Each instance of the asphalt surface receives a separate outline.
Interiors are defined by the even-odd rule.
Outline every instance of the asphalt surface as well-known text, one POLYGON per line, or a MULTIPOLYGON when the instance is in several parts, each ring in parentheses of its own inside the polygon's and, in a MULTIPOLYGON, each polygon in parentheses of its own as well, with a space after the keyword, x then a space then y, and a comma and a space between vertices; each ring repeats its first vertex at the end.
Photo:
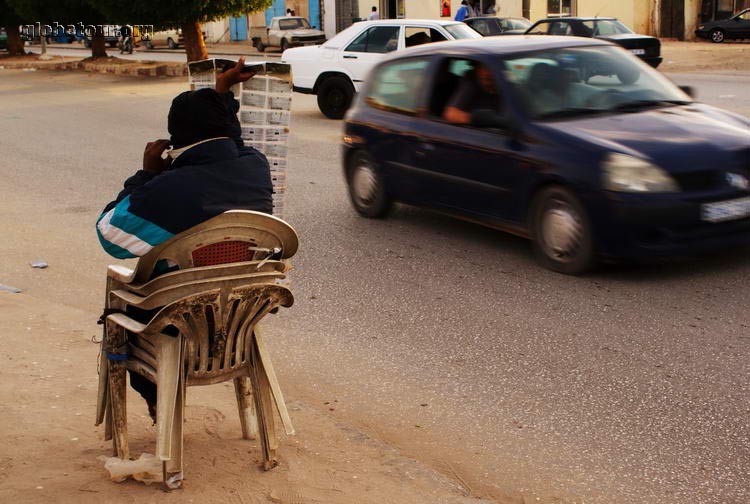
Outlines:
MULTIPOLYGON (((386 220, 363 220, 350 208, 340 170, 340 122, 323 119, 310 96, 295 95, 289 167, 288 221, 300 232, 301 246, 291 280, 296 304, 273 319, 267 329, 282 386, 344 422, 357 426, 457 479, 471 495, 505 503, 689 503, 744 504, 750 501, 750 312, 750 249, 745 248, 707 257, 643 265, 608 266, 578 279, 541 270, 524 240, 421 210, 401 206, 386 220)), ((0 72, 0 178, 0 207, 4 240, 0 241, 0 283, 20 286, 31 295, 58 300, 99 314, 105 265, 112 262, 99 248, 93 226, 99 210, 119 191, 122 180, 138 168, 145 142, 164 136, 170 98, 186 87, 183 81, 140 81, 110 77, 6 70, 0 72), (36 258, 51 263, 43 276, 27 265, 36 258)), ((677 82, 696 86, 700 99, 750 116, 746 75, 672 75, 677 82)))

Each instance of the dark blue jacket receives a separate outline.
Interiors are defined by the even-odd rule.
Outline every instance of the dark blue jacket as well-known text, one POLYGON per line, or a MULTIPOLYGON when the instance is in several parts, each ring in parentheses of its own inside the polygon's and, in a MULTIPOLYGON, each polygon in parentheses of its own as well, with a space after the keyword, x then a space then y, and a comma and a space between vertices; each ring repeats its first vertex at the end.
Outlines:
POLYGON ((154 247, 183 231, 228 210, 235 209, 255 210, 267 213, 272 213, 272 185, 268 162, 264 155, 252 148, 244 146, 240 136, 240 127, 235 114, 239 105, 230 93, 225 96, 232 111, 233 125, 231 138, 215 139, 195 146, 185 151, 175 159, 169 169, 160 174, 141 170, 125 181, 124 188, 115 200, 107 205, 97 222, 97 231, 101 244, 110 255, 119 258, 130 258, 144 255, 154 247))

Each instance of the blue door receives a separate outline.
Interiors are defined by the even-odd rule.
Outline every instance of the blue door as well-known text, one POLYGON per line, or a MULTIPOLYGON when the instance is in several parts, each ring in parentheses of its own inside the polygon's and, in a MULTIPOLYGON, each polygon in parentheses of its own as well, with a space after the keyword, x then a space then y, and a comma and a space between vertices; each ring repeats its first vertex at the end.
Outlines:
POLYGON ((240 17, 229 17, 230 39, 233 41, 243 41, 247 40, 248 35, 247 28, 247 17, 244 16, 240 17))
POLYGON ((270 28, 271 22, 272 17, 283 17, 286 12, 286 4, 285 0, 273 0, 272 6, 265 11, 266 26, 270 28))
POLYGON ((320 14, 320 5, 319 0, 308 0, 309 18, 308 20, 311 26, 318 29, 321 29, 320 14))

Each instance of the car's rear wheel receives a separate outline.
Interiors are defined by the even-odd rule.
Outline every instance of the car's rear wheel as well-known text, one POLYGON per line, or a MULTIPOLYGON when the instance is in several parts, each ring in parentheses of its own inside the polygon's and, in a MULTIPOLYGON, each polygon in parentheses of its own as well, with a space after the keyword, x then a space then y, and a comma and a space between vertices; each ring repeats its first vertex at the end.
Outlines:
POLYGON ((339 119, 343 118, 351 103, 354 93, 354 89, 351 83, 347 77, 340 75, 334 75, 324 80, 320 85, 317 94, 317 100, 319 108, 326 117, 333 119, 339 119))
POLYGON ((366 152, 358 151, 351 156, 347 168, 347 183, 351 201, 355 209, 360 215, 370 218, 380 218, 386 215, 392 205, 392 201, 388 195, 385 182, 380 172, 366 152))
POLYGON ((174 41, 172 38, 168 38, 167 43, 169 49, 173 50, 178 48, 178 46, 174 41))
POLYGON ((285 51, 289 48, 289 43, 286 39, 282 39, 280 46, 282 53, 285 51))
POLYGON ((256 49, 260 52, 264 52, 266 47, 265 47, 264 43, 260 40, 255 41, 255 45, 256 49))
POLYGON ((581 274, 591 269, 595 263, 595 255, 591 223, 584 208, 577 197, 569 190, 560 186, 550 186, 539 192, 533 200, 530 223, 533 246, 536 257, 547 268, 557 272, 572 275, 581 274))
POLYGON ((713 43, 722 43, 725 39, 725 34, 723 30, 719 29, 715 29, 710 33, 710 37, 713 43))

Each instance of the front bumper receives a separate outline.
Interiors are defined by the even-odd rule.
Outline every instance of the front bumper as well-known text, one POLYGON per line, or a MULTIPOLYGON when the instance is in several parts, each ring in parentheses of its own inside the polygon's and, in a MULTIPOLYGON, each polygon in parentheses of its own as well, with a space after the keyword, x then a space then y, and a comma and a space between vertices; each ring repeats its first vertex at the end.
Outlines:
POLYGON ((639 56, 642 60, 654 68, 656 68, 662 63, 663 59, 662 57, 658 56, 639 56))
POLYGON ((701 208, 703 204, 740 198, 749 196, 747 192, 730 191, 722 194, 714 194, 697 197, 689 197, 681 195, 668 195, 662 196, 607 193, 606 197, 610 222, 598 221, 600 249, 604 256, 620 258, 641 258, 697 254, 750 244, 750 217, 715 223, 704 221, 701 217, 701 208))
POLYGON ((710 31, 708 30, 695 30, 695 32, 694 32, 697 37, 705 39, 709 39, 710 37, 710 31))

